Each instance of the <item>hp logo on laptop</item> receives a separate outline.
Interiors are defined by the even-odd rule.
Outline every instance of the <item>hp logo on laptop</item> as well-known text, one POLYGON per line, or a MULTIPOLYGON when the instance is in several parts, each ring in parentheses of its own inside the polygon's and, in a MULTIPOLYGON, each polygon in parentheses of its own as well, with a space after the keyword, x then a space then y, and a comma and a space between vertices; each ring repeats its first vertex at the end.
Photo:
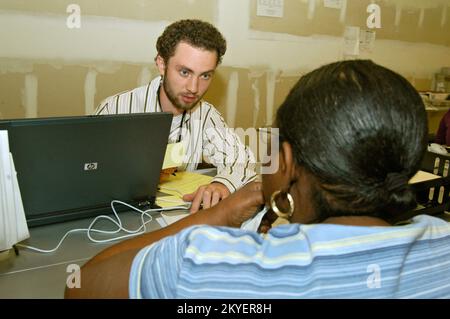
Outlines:
POLYGON ((97 170, 98 166, 98 163, 85 163, 84 166, 84 170, 87 171, 97 170))

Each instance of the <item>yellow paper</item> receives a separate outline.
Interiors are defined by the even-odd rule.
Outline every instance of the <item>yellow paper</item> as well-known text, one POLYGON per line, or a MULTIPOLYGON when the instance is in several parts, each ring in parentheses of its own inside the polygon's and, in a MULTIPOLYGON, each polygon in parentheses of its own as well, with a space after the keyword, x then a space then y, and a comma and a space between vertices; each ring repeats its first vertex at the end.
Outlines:
POLYGON ((168 144, 166 150, 162 168, 163 169, 178 167, 182 165, 182 160, 184 156, 184 149, 183 145, 181 142, 177 143, 168 144))
POLYGON ((436 179, 440 178, 440 176, 430 173, 423 171, 419 171, 410 179, 409 183, 412 184, 425 181, 436 179))
POLYGON ((211 183, 212 177, 200 174, 189 172, 177 172, 175 176, 170 176, 167 181, 163 182, 159 186, 161 192, 181 198, 183 195, 195 192, 199 186, 211 183))
POLYGON ((171 207, 176 206, 186 206, 186 203, 179 197, 181 196, 160 196, 162 197, 157 197, 156 201, 156 205, 157 205, 163 208, 171 207))

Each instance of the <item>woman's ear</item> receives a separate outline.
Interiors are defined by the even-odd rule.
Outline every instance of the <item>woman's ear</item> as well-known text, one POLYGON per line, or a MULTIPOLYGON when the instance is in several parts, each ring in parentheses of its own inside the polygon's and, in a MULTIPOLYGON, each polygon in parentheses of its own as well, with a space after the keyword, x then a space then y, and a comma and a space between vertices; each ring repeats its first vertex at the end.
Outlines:
POLYGON ((162 75, 162 77, 165 73, 166 65, 164 59, 158 54, 156 58, 156 65, 159 71, 160 75, 162 75))
POLYGON ((290 179, 293 177, 296 171, 295 168, 295 162, 293 157, 293 153, 292 146, 287 142, 283 142, 281 146, 281 151, 279 155, 279 167, 280 173, 290 179))

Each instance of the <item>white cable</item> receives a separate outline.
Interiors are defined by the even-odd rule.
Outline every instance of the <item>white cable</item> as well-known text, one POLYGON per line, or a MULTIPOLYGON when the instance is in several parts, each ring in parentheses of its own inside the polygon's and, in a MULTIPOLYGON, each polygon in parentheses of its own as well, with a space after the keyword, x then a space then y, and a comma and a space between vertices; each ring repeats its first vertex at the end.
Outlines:
POLYGON ((88 237, 92 242, 99 243, 105 243, 135 236, 142 234, 146 232, 146 225, 153 220, 152 216, 148 213, 155 212, 168 211, 178 209, 185 210, 189 208, 185 206, 175 206, 164 208, 154 209, 150 209, 143 211, 131 205, 114 199, 111 203, 111 207, 117 221, 106 215, 99 215, 93 220, 87 228, 74 229, 70 230, 64 235, 55 248, 47 250, 26 245, 18 244, 16 246, 29 249, 37 252, 50 253, 57 250, 70 233, 85 231, 88 237), (124 205, 141 214, 141 226, 135 230, 129 230, 122 226, 122 222, 119 217, 114 207, 115 203, 124 205), (113 230, 101 230, 93 228, 96 222, 101 219, 107 219, 117 226, 117 229, 113 230), (91 236, 91 232, 106 234, 115 234, 121 231, 128 233, 127 235, 101 240, 95 239, 91 236), (148 217, 150 219, 145 222, 144 216, 148 217))

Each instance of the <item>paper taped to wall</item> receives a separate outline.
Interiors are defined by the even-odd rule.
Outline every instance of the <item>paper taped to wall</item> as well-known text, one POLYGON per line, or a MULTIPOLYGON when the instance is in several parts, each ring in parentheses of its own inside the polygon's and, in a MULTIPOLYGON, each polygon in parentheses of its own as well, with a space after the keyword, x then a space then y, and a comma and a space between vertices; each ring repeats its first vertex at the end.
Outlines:
POLYGON ((360 37, 359 42, 360 50, 361 52, 372 53, 373 50, 376 37, 376 31, 370 30, 360 30, 360 37))
POLYGON ((259 16, 275 17, 282 18, 284 13, 284 0, 258 0, 257 3, 257 11, 256 15, 259 16))
POLYGON ((344 36, 344 56, 358 56, 359 54, 359 49, 360 31, 360 27, 352 26, 347 26, 345 27, 344 36))
POLYGON ((344 0, 324 0, 324 7, 329 8, 337 9, 341 9, 344 0))

